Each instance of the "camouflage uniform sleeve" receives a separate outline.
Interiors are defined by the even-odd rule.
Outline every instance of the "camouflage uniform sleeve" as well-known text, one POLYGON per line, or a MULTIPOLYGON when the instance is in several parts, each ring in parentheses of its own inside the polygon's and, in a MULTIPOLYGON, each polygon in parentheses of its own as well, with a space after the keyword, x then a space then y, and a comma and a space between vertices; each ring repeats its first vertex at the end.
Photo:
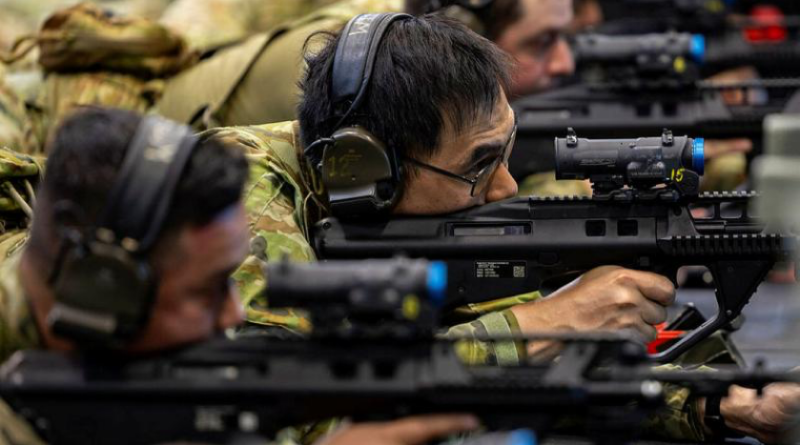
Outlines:
POLYGON ((317 259, 306 237, 308 222, 306 211, 310 194, 301 176, 294 145, 296 128, 291 121, 287 123, 256 127, 237 127, 212 130, 206 134, 219 139, 228 145, 239 147, 245 151, 250 165, 249 179, 245 187, 244 198, 251 238, 251 253, 232 276, 241 294, 248 322, 271 327, 284 328, 297 333, 307 333, 311 326, 302 311, 270 309, 262 293, 267 281, 262 271, 262 265, 268 260, 279 260, 285 258, 291 261, 308 262, 317 259))
MULTIPOLYGON (((470 365, 517 365, 525 359, 525 348, 521 342, 503 341, 490 342, 473 339, 463 339, 456 342, 456 351, 462 361, 470 365)), ((508 337, 521 331, 510 308, 502 311, 488 313, 471 322, 457 325, 450 328, 445 332, 441 334, 441 338, 488 337, 508 337)))
MULTIPOLYGON (((694 442, 701 442, 708 439, 705 435, 700 421, 696 398, 688 388, 683 388, 677 385, 670 384, 665 386, 665 407, 659 412, 646 419, 642 426, 642 433, 647 437, 694 442)), ((655 369, 660 370, 673 371, 682 369, 678 366, 674 365, 664 365, 655 369)), ((706 367, 702 367, 698 369, 711 371, 713 369, 706 367)))
MULTIPOLYGON (((514 305, 536 300, 542 297, 539 291, 477 304, 471 304, 456 309, 453 315, 454 319, 470 320, 451 327, 440 335, 444 338, 485 337, 507 337, 521 332, 514 314, 509 309, 514 305)), ((464 362, 473 365, 490 365, 494 364, 509 365, 519 364, 525 356, 525 349, 522 344, 513 342, 488 342, 469 339, 458 341, 456 345, 456 351, 464 362)))

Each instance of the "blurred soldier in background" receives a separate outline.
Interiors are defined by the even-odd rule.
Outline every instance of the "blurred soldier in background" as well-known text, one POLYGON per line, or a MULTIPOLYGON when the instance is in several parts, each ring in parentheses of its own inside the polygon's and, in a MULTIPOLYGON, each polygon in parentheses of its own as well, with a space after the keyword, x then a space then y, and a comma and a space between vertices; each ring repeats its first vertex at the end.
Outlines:
MULTIPOLYGON (((279 26, 268 33, 256 36, 241 44, 221 51, 208 60, 170 80, 157 107, 159 114, 203 128, 219 126, 249 125, 293 119, 300 94, 297 84, 304 70, 303 49, 305 42, 314 32, 338 30, 352 17, 361 13, 396 12, 407 11, 416 15, 436 10, 441 2, 428 0, 341 0, 332 5, 318 10, 296 21, 279 26)), ((448 13, 469 20, 472 25, 482 29, 485 35, 515 59, 517 65, 514 71, 511 95, 516 96, 547 88, 555 77, 571 73, 574 68, 571 53, 562 35, 572 20, 571 0, 495 0, 475 10, 466 6, 469 2, 464 1, 448 8, 448 13)))

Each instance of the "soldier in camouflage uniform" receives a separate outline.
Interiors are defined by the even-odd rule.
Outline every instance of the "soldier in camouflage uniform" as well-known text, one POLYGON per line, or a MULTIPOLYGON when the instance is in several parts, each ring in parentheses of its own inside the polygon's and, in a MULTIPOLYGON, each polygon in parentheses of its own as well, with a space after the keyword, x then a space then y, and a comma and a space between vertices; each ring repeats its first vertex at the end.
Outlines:
MULTIPOLYGON (((197 147, 177 192, 187 204, 172 207, 166 230, 175 235, 157 244, 170 243, 171 249, 157 248, 160 280, 153 311, 141 333, 126 347, 132 351, 144 351, 170 347, 207 338, 215 332, 238 324, 241 318, 238 296, 229 286, 223 286, 227 279, 226 274, 241 261, 247 249, 246 224, 240 198, 248 167, 241 153, 218 144, 206 143, 197 147), (197 294, 198 290, 216 276, 222 276, 213 293, 197 294), (205 209, 195 205, 197 201, 214 202, 205 209), (179 259, 166 252, 183 251, 179 259), (185 270, 197 258, 196 270, 185 270), (187 279, 198 280, 193 283, 179 283, 187 279), (192 187, 200 182, 205 187, 192 187)), ((73 228, 87 231, 102 210, 127 146, 141 118, 136 114, 114 110, 88 109, 67 120, 53 140, 54 153, 48 162, 52 174, 45 177, 36 204, 36 216, 26 248, 3 249, 4 260, 0 262, 0 361, 5 361, 14 351, 33 348, 71 350, 76 346, 69 341, 54 336, 46 320, 55 298, 48 276, 53 269, 63 267, 56 261, 62 229, 54 214, 54 203, 69 201, 81 207, 83 226, 73 228)), ((8 407, 0 403, 0 443, 40 443, 25 425, 20 424, 8 407)), ((23 178, 37 173, 36 168, 0 151, 4 176, 23 178)), ((14 185, 10 177, 2 186, 14 185)), ((0 211, 8 204, 0 200, 0 211)))
MULTIPOLYGON (((167 117, 206 128, 221 126, 251 125, 294 119, 300 92, 297 86, 304 70, 303 47, 312 34, 322 31, 336 31, 356 14, 406 11, 416 15, 431 11, 434 3, 428 0, 341 0, 297 20, 283 24, 264 34, 255 36, 243 43, 227 49, 169 81, 157 106, 158 112, 167 117), (269 101, 262 98, 265 90, 270 92, 269 101)), ((510 92, 514 97, 545 89, 551 84, 554 77, 571 73, 574 67, 568 45, 560 36, 572 19, 571 2, 567 0, 501 0, 493 3, 484 16, 478 17, 460 8, 445 11, 479 29, 518 62, 510 92)))
MULTIPOLYGON (((176 203, 170 209, 163 232, 170 235, 156 242, 153 253, 159 277, 153 305, 146 324, 138 335, 124 346, 125 351, 137 353, 169 348, 210 338, 213 333, 232 327, 242 321, 237 291, 229 284, 228 271, 240 263, 247 249, 247 227, 241 200, 247 165, 242 154, 214 141, 198 143, 176 190, 176 203)), ((77 230, 88 230, 104 208, 129 142, 133 138, 141 117, 129 112, 93 108, 82 111, 66 119, 54 138, 49 168, 52 174, 45 179, 36 208, 37 217, 28 246, 11 254, 7 261, 0 262, 0 362, 7 360, 14 352, 26 349, 45 348, 69 351, 77 346, 69 340, 55 336, 46 320, 56 298, 48 277, 52 268, 58 268, 59 235, 64 229, 54 215, 53 203, 71 201, 83 211, 84 226, 70 226, 77 230)), ((383 424, 369 424, 347 428, 328 440, 327 445, 356 445, 367 439, 378 445, 413 445, 425 443, 434 438, 475 428, 478 421, 470 416, 444 415, 414 418, 383 424)), ((39 445, 44 443, 30 426, 0 399, 0 445, 39 445)), ((290 433, 281 436, 275 445, 292 445, 290 433)))
MULTIPOLYGON (((303 47, 310 36, 317 32, 338 30, 351 18, 360 13, 399 12, 405 10, 418 16, 433 9, 433 2, 426 0, 342 0, 292 22, 284 23, 269 32, 256 36, 241 44, 228 48, 168 81, 162 97, 156 105, 157 113, 202 129, 223 126, 251 125, 294 119, 296 106, 300 98, 298 83, 304 70, 303 47), (264 90, 269 90, 269 101, 263 98, 264 90)), ((493 2, 484 16, 478 17, 460 7, 450 7, 445 13, 465 22, 474 29, 479 29, 516 60, 515 78, 510 91, 513 97, 548 88, 554 77, 570 74, 574 68, 568 46, 557 34, 566 28, 572 18, 569 0, 524 0, 504 1, 493 2), (536 42, 533 48, 524 42, 536 42)), ((565 195, 588 195, 589 189, 584 181, 555 181, 553 173, 549 172, 524 180, 520 187, 520 193, 544 196, 565 195)))
MULTIPOLYGON (((497 79, 505 79, 503 59, 495 49, 452 23, 435 18, 397 22, 382 40, 367 98, 346 125, 360 125, 399 151, 401 157, 449 171, 463 171, 459 160, 469 157, 476 144, 508 148, 514 118, 497 79), (469 48, 460 53, 447 44, 454 41, 469 48), (460 133, 449 128, 450 122, 461 122, 460 133), (470 96, 468 92, 482 92, 482 99, 470 96), (391 59, 392 69, 384 67, 391 59), (476 72, 486 77, 476 79, 476 72)), ((328 137, 337 119, 331 118, 329 91, 323 86, 331 84, 328 69, 336 43, 330 43, 311 59, 299 112, 300 121, 245 127, 222 128, 208 131, 204 137, 220 139, 243 149, 251 163, 250 181, 244 192, 251 233, 251 254, 233 275, 242 295, 249 325, 303 334, 313 328, 301 312, 290 310, 271 310, 260 291, 268 283, 260 268, 264 261, 286 258, 296 261, 312 261, 317 258, 308 240, 311 226, 328 214, 327 192, 319 174, 304 154, 304 147, 319 137, 328 137)), ((536 293, 461 308, 458 313, 465 323, 451 327, 444 335, 504 336, 524 332, 559 329, 579 330, 632 328, 652 339, 652 325, 665 317, 663 306, 670 304, 675 291, 665 277, 607 266, 593 270, 545 299, 536 293)), ((517 188, 503 163, 498 164, 481 196, 469 197, 469 187, 421 168, 412 168, 406 163, 404 191, 395 211, 405 213, 445 212, 512 196, 517 188)), ((675 439, 702 440, 711 436, 701 420, 705 403, 683 388, 671 388, 668 394, 669 409, 646 424, 647 433, 675 439)), ((531 353, 547 353, 538 346, 529 350, 511 342, 462 341, 457 348, 467 363, 508 365, 521 362, 531 353)), ((734 418, 739 414, 733 408, 726 415, 734 418)), ((781 405, 784 414, 792 410, 781 405)))

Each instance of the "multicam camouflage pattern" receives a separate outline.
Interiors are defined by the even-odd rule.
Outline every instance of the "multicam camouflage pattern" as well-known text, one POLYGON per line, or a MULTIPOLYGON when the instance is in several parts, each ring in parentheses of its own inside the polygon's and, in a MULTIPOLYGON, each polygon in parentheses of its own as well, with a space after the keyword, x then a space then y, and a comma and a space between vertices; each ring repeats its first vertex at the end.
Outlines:
POLYGON ((24 293, 18 274, 19 265, 22 251, 18 251, 10 257, 0 262, 0 363, 4 362, 15 352, 20 350, 38 348, 42 346, 33 316, 30 311, 28 302, 24 293))
MULTIPOLYGON (((131 75, 108 72, 85 72, 72 74, 58 74, 52 73, 47 76, 36 100, 36 108, 39 112, 29 114, 35 135, 35 140, 46 141, 50 130, 54 128, 68 115, 80 106, 95 105, 125 109, 144 113, 151 107, 163 87, 163 82, 159 80, 146 81, 131 75)), ((40 145, 37 152, 43 152, 44 147, 40 145)))
MULTIPOLYGON (((302 312, 291 310, 274 311, 268 308, 268 301, 260 292, 267 283, 268 277, 263 276, 261 265, 266 261, 287 258, 293 261, 313 261, 317 258, 308 242, 310 226, 326 215, 326 192, 317 174, 307 163, 302 155, 298 122, 285 122, 259 126, 224 128, 207 131, 202 137, 216 137, 225 143, 243 148, 251 163, 250 180, 246 187, 244 197, 251 233, 251 253, 233 276, 241 294, 249 322, 265 326, 278 326, 300 333, 307 332, 312 328, 302 312)), ((471 314, 474 321, 451 328, 445 335, 453 336, 479 332, 502 336, 510 334, 515 321, 510 311, 498 312, 522 301, 531 301, 539 295, 536 293, 461 309, 459 315, 466 319, 471 314)), ((469 341, 459 348, 468 362, 518 363, 521 357, 517 348, 492 345, 472 345, 469 341)))
MULTIPOLYGON (((23 128, 14 133, 14 149, 31 153, 41 153, 50 130, 58 125, 75 107, 85 105, 98 105, 144 112, 153 107, 163 88, 163 77, 181 70, 195 62, 195 55, 188 50, 182 38, 161 25, 143 18, 107 16, 102 8, 86 3, 57 11, 47 19, 39 32, 32 34, 30 42, 35 44, 39 50, 40 69, 47 73, 43 81, 37 76, 21 76, 22 72, 13 73, 22 81, 14 84, 27 85, 34 79, 36 96, 31 98, 23 128)), ((0 112, 0 136, 10 119, 5 114, 18 117, 19 113, 0 112)), ((0 105, 11 101, 7 92, 0 90, 0 105)), ((18 110, 19 106, 6 108, 18 110)))
POLYGON ((34 193, 35 186, 39 181, 43 172, 43 159, 10 151, 0 147, 0 265, 17 252, 24 244, 27 239, 27 230, 32 218, 32 210, 35 198, 34 193))
POLYGON ((509 337, 521 331, 514 315, 508 308, 502 311, 488 313, 471 322, 453 326, 442 335, 443 338, 461 339, 456 342, 456 351, 460 359, 465 363, 471 365, 494 365, 513 366, 524 362, 526 355, 524 342, 503 341, 483 342, 463 339, 471 337, 509 337))
POLYGON ((22 151, 26 148, 27 140, 31 137, 33 133, 23 101, 5 83, 1 67, 0 70, 0 148, 11 148, 22 151))
MULTIPOLYGON (((403 10, 403 0, 342 0, 327 7, 322 8, 295 21, 277 27, 268 32, 255 35, 246 41, 221 51, 168 81, 163 97, 157 105, 157 112, 171 119, 205 129, 222 126, 253 125, 294 119, 296 105, 301 94, 298 85, 304 71, 303 49, 308 37, 320 31, 338 31, 353 16, 367 12, 397 12, 403 10)), ((308 51, 313 52, 316 47, 312 44, 308 51)))
POLYGON ((321 7, 330 4, 334 0, 295 0, 291 1, 239 0, 177 0, 170 5, 161 18, 160 22, 183 36, 192 48, 207 49, 242 40, 255 33, 267 31, 281 24, 308 14, 321 7))
MULTIPOLYGON (((698 409, 698 399, 692 396, 689 389, 670 384, 664 387, 666 405, 658 415, 648 417, 642 425, 642 432, 649 437, 696 442, 703 442, 707 439, 700 421, 698 409)), ((682 368, 676 365, 663 365, 655 370, 668 371, 676 371, 682 368)), ((698 368, 698 369, 711 371, 711 368, 698 368)))
POLYGON ((47 72, 68 72, 78 70, 101 70, 138 75, 145 77, 166 77, 192 65, 196 60, 195 54, 188 50, 182 38, 161 25, 150 20, 134 17, 126 17, 109 14, 106 9, 85 2, 55 12, 46 20, 37 34, 31 37, 31 41, 37 43, 40 49, 39 63, 47 72))
MULTIPOLYGON (((268 308, 266 299, 257 294, 267 282, 260 268, 264 261, 285 258, 297 261, 314 261, 316 257, 307 241, 309 228, 326 214, 326 194, 317 176, 302 156, 298 122, 284 122, 252 127, 221 128, 206 132, 203 137, 214 137, 245 150, 251 162, 251 176, 245 191, 245 203, 249 216, 252 235, 251 254, 234 274, 234 279, 241 290, 249 323, 267 326, 277 326, 302 333, 312 328, 302 313, 289 310, 276 312, 268 308)), ((460 309, 456 315, 467 319, 471 316, 478 318, 450 328, 443 336, 448 337, 507 336, 520 331, 513 313, 508 308, 516 304, 541 298, 537 292, 525 295, 460 309)), ((645 424, 648 435, 689 440, 703 440, 703 435, 697 416, 696 400, 687 389, 672 387, 667 390, 668 409, 645 424)), ((515 342, 494 342, 462 341, 457 344, 457 352, 467 363, 514 365, 525 359, 525 347, 515 342)))
POLYGON ((14 152, 4 148, 0 148, 0 216, 5 212, 12 212, 19 211, 28 212, 34 198, 33 193, 34 187, 43 172, 43 159, 14 152))
POLYGON ((311 327, 306 317, 293 310, 268 310, 266 299, 259 295, 267 282, 260 267, 265 261, 286 259, 300 262, 316 261, 316 255, 307 240, 308 230, 311 224, 325 215, 325 197, 319 180, 296 149, 300 146, 297 122, 285 122, 277 124, 249 127, 224 128, 208 131, 202 136, 217 138, 230 145, 241 147, 245 152, 250 162, 250 178, 244 193, 244 201, 247 209, 251 234, 251 253, 233 276, 237 284, 245 306, 248 321, 266 326, 279 326, 303 333, 308 332, 311 327))
MULTIPOLYGON (((6 235, 0 235, 0 248, 4 250, 3 257, 0 261, 0 363, 5 361, 16 351, 41 347, 41 341, 32 315, 18 276, 19 263, 21 255, 19 251, 9 258, 6 257, 5 244, 14 239, 7 239, 6 235)), ((44 443, 27 423, 10 409, 4 402, 0 399, 0 445, 44 445, 44 443)))

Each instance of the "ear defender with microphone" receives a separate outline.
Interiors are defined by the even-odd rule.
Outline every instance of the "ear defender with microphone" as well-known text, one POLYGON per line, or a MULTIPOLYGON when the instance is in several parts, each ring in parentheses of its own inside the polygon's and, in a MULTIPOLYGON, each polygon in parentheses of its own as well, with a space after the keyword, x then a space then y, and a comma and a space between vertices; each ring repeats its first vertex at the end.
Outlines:
POLYGON ((72 229, 63 231, 69 236, 62 234, 62 244, 50 281, 55 294, 55 304, 48 317, 48 322, 56 335, 78 341, 86 347, 117 348, 123 346, 141 332, 147 321, 154 302, 158 280, 148 259, 148 255, 162 230, 178 183, 197 143, 189 128, 158 117, 144 117, 128 148, 118 175, 108 196, 106 205, 93 226, 87 231, 72 229))
POLYGON ((382 38, 394 22, 414 18, 408 14, 392 13, 364 14, 355 17, 347 23, 338 41, 334 56, 332 80, 332 101, 334 110, 347 109, 343 114, 330 116, 338 121, 332 136, 318 139, 304 150, 320 173, 328 192, 331 211, 337 217, 349 219, 374 217, 388 212, 397 202, 401 194, 402 178, 400 163, 394 148, 387 145, 361 126, 345 125, 346 121, 363 103, 366 98, 375 61, 382 38))

